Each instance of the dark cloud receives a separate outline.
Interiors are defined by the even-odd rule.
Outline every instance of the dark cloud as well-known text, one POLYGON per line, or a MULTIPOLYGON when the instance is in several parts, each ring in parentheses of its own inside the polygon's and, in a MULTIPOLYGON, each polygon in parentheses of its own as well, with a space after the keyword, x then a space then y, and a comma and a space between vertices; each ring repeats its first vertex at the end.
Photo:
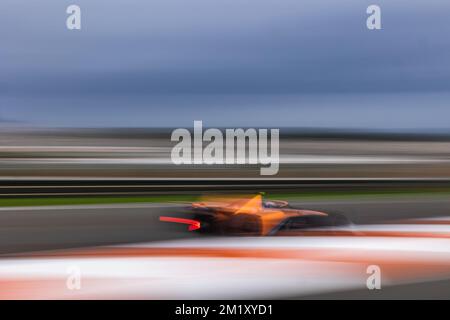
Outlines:
MULTIPOLYGON (((65 109, 62 105, 48 106, 53 103, 67 103, 80 112, 69 119, 55 115, 48 116, 52 124, 77 125, 90 122, 83 118, 83 110, 89 110, 92 118, 101 119, 100 123, 107 125, 109 121, 102 116, 116 98, 124 103, 123 111, 115 109, 123 121, 132 124, 136 119, 133 115, 141 113, 163 112, 164 123, 169 125, 175 116, 188 121, 207 106, 194 106, 196 100, 186 100, 188 95, 266 95, 326 95, 397 94, 450 92, 450 22, 448 15, 449 1, 377 1, 382 8, 382 31, 368 31, 365 26, 367 1, 227 0, 159 0, 75 1, 82 9, 82 31, 65 30, 65 8, 74 1, 45 0, 33 3, 21 0, 4 0, 0 5, 0 96, 3 102, 0 106, 3 113, 40 122, 44 111, 65 109), (161 109, 156 102, 161 95, 183 97, 161 109), (70 101, 84 101, 75 107, 70 101)), ((237 103, 226 106, 230 110, 255 112, 254 102, 247 104, 237 103)), ((292 115, 301 114, 306 106, 293 104, 292 115)), ((362 99, 359 108, 374 108, 362 99)), ((349 109, 341 104, 335 104, 344 112, 349 109)), ((264 124, 267 120, 261 114, 259 121, 264 124)), ((115 125, 117 121, 111 115, 110 124, 115 125)), ((312 105, 322 105, 311 100, 312 105)), ((233 121, 225 116, 223 120, 233 121)))

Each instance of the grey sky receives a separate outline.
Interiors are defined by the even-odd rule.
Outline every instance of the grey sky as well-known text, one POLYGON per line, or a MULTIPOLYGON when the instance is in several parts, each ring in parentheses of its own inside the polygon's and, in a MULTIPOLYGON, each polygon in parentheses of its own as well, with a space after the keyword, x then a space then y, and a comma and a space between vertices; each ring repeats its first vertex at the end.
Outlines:
POLYGON ((285 126, 399 128, 449 128, 450 56, 450 3, 446 0, 437 1, 291 0, 109 0, 35 1, 3 0, 0 5, 0 118, 26 122, 32 125, 69 126, 192 126, 192 120, 199 119, 212 126, 285 126), (82 31, 70 31, 65 28, 66 6, 74 3, 82 7, 82 31), (373 2, 381 6, 383 31, 368 31, 365 26, 367 6, 373 2))

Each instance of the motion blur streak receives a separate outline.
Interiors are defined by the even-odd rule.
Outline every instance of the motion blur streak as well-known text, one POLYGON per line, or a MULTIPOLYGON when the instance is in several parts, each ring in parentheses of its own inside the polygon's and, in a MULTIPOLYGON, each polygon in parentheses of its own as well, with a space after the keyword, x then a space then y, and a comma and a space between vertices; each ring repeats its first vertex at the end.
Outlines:
POLYGON ((200 227, 200 222, 194 220, 188 219, 177 218, 171 217, 167 217, 161 216, 160 219, 160 221, 165 222, 171 222, 176 223, 187 224, 188 225, 188 229, 189 231, 193 231, 199 229, 200 227))
POLYGON ((0 261, 0 285, 3 289, 0 294, 1 299, 93 299, 100 298, 111 299, 122 298, 152 299, 273 298, 291 296, 303 297, 307 295, 354 289, 366 290, 367 268, 371 265, 380 266, 382 288, 399 285, 446 279, 450 278, 450 224, 434 225, 418 224, 420 220, 413 220, 411 224, 366 226, 357 227, 352 236, 274 237, 211 238, 167 241, 143 244, 115 246, 9 255, 4 255, 0 261), (80 268, 81 290, 67 290, 68 267, 80 268), (376 238, 363 234, 373 228, 384 235, 376 238), (423 236, 423 232, 434 235, 429 237, 423 236))
MULTIPOLYGON (((243 166, 211 165, 189 165, 175 166, 171 160, 171 151, 174 144, 170 139, 172 128, 123 129, 115 128, 79 129, 21 128, 0 128, 0 178, 17 179, 102 179, 119 178, 126 179, 159 178, 163 179, 176 178, 180 179, 197 178, 260 178, 258 166, 252 165, 243 166)), ((280 170, 276 178, 319 178, 323 179, 338 178, 402 178, 450 178, 450 133, 418 134, 414 132, 408 132, 336 130, 295 128, 287 128, 280 131, 280 170)))

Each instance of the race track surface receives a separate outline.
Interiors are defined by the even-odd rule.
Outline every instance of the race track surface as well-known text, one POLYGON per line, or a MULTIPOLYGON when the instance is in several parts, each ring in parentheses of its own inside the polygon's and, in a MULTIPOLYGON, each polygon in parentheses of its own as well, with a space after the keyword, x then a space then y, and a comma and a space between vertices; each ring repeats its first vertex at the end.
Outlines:
POLYGON ((28 294, 36 290, 27 286, 27 281, 11 282, 11 279, 33 279, 48 289, 41 291, 43 298, 202 298, 210 297, 221 298, 362 298, 450 298, 450 290, 445 285, 450 277, 450 200, 440 197, 426 197, 411 199, 340 200, 309 202, 291 202, 292 206, 345 213, 361 229, 376 236, 355 238, 325 236, 317 237, 211 238, 199 236, 186 230, 186 225, 159 222, 159 215, 182 216, 184 204, 139 204, 2 208, 0 212, 0 282, 19 298, 37 298, 28 294), (90 290, 79 295, 51 289, 65 279, 65 268, 71 265, 81 265, 90 279, 90 290), (381 291, 369 291, 365 286, 366 266, 374 263, 382 266, 387 279, 381 291), (121 278, 129 288, 122 296, 111 287, 111 282, 99 283, 97 277, 105 269, 111 268, 111 278, 121 278), (202 274, 195 271, 212 269, 216 271, 207 275, 217 291, 205 283, 202 288, 192 284, 202 274), (161 284, 168 290, 157 292, 157 283, 149 280, 155 276, 167 280, 161 284), (229 287, 218 279, 229 279, 235 287, 229 287), (241 271, 255 268, 254 281, 250 281, 253 274, 241 271), (184 283, 180 292, 176 289, 179 282, 184 283), (135 275, 146 281, 136 283, 135 275), (401 270, 410 270, 405 274, 399 273, 399 265, 401 270), (237 279, 246 279, 241 284, 237 279), (367 250, 373 253, 367 257, 367 250))

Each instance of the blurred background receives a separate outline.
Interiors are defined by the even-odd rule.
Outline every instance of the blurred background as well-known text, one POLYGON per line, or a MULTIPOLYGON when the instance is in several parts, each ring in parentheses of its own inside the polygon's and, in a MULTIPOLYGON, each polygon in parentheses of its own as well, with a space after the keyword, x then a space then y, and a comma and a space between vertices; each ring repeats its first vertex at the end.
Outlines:
POLYGON ((378 1, 382 11, 382 30, 368 30, 366 25, 368 1, 300 1, 288 0, 276 3, 270 0, 220 1, 193 0, 188 2, 178 0, 145 2, 141 1, 76 1, 81 9, 82 30, 68 30, 65 26, 69 1, 41 1, 37 3, 3 1, 0 16, 0 66, 1 176, 14 178, 39 177, 131 178, 202 177, 258 177, 256 169, 247 166, 238 168, 172 166, 168 156, 174 144, 170 140, 171 129, 180 127, 193 128, 193 120, 202 120, 205 127, 234 128, 244 127, 281 128, 281 168, 278 177, 313 178, 448 178, 448 163, 450 76, 450 43, 446 37, 450 28, 446 13, 447 1, 378 1))
MULTIPOLYGON (((174 226, 158 223, 161 214, 180 213, 185 205, 207 193, 268 192, 268 198, 291 200, 295 205, 324 210, 340 210, 358 224, 378 224, 397 220, 450 216, 450 39, 449 2, 444 0, 416 1, 376 1, 381 8, 381 30, 368 30, 366 9, 374 1, 290 0, 189 0, 39 1, 3 0, 0 6, 0 253, 6 255, 38 251, 171 240, 195 237, 174 226), (173 165, 170 158, 172 129, 193 127, 194 120, 202 120, 204 127, 229 128, 280 128, 280 171, 275 177, 260 177, 259 165, 173 165), (66 9, 71 3, 81 7, 81 30, 68 30, 66 9)), ((388 291, 387 297, 449 297, 448 273, 432 273, 426 280, 438 282, 388 291)), ((294 289, 285 294, 278 292, 275 297, 300 297, 294 289)), ((302 291, 302 295, 322 293, 314 283, 314 291, 302 291)), ((0 258, 1 270, 10 270, 0 258)))

